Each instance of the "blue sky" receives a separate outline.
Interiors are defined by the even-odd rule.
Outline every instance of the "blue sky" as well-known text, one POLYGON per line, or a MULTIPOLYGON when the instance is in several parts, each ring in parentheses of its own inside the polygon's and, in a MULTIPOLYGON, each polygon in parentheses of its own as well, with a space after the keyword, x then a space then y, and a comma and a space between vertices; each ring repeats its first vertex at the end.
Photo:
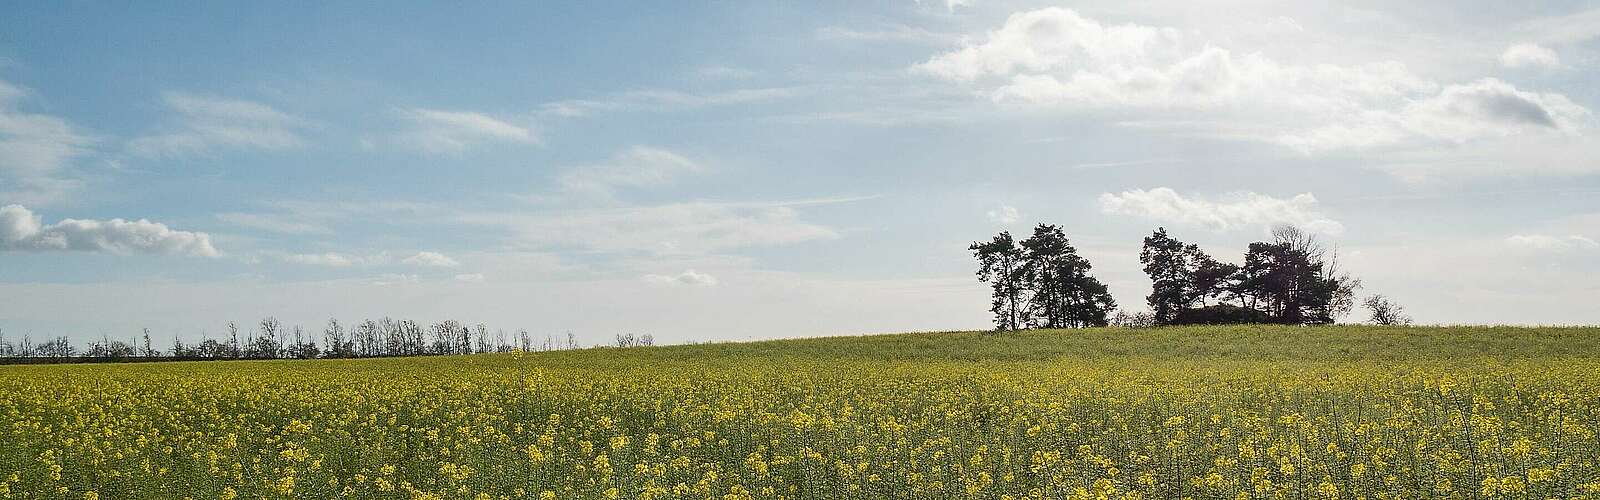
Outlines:
POLYGON ((1232 260, 1274 223, 1294 223, 1319 231, 1371 293, 1387 293, 1429 323, 1600 323, 1600 152, 1593 109, 1600 107, 1600 4, 1573 1, 1535 4, 1225 2, 1220 4, 979 2, 546 3, 442 7, 428 4, 126 5, 68 1, 11 6, 0 23, 0 323, 7 335, 125 335, 142 327, 190 339, 268 315, 315 329, 330 317, 451 318, 540 334, 570 331, 594 343, 626 330, 678 341, 985 327, 989 317, 965 244, 1002 230, 1024 232, 1037 221, 1062 224, 1125 309, 1140 310, 1149 287, 1136 262, 1139 239, 1158 225, 1232 260))

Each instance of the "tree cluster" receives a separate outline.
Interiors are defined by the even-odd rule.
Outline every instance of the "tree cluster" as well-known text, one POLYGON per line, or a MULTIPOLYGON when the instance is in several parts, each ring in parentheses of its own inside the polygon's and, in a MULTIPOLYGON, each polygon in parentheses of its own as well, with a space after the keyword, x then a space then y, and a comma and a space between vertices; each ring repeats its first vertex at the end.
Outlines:
MULTIPOLYGON (((1354 294, 1361 282, 1339 269, 1337 255, 1313 235, 1292 226, 1273 227, 1270 240, 1249 243, 1241 263, 1221 262, 1193 244, 1181 242, 1161 227, 1144 239, 1139 258, 1152 285, 1147 301, 1149 312, 1116 311, 1116 304, 1104 285, 1088 273, 1093 266, 1072 247, 1058 226, 1040 224, 1029 238, 1018 242, 1006 231, 988 241, 976 242, 969 247, 978 262, 977 278, 991 287, 991 308, 997 329, 1064 328, 1114 325, 1132 327, 1195 324, 1273 323, 1280 324, 1329 324, 1349 313, 1355 305, 1354 294)), ((1409 324, 1400 306, 1379 295, 1364 304, 1373 312, 1373 322, 1381 324, 1409 324)))
POLYGON ((1272 229, 1273 240, 1249 244, 1241 264, 1221 262, 1211 257, 1194 244, 1186 244, 1172 237, 1162 227, 1144 239, 1140 260, 1152 282, 1152 293, 1146 298, 1156 325, 1255 323, 1299 324, 1330 324, 1351 310, 1359 281, 1339 270, 1336 254, 1326 249, 1314 235, 1290 226, 1280 226, 1272 229))
MULTIPOLYGON (((226 335, 219 339, 206 336, 198 343, 186 343, 175 337, 170 348, 163 350, 152 347, 149 330, 145 329, 141 338, 123 342, 103 336, 80 351, 63 335, 38 344, 25 334, 17 343, 9 342, 0 330, 0 358, 21 358, 63 361, 215 360, 246 359, 302 359, 383 357, 548 351, 582 348, 570 331, 562 337, 546 334, 541 341, 523 329, 509 335, 504 329, 492 333, 485 324, 470 325, 454 320, 445 320, 425 326, 415 320, 367 319, 348 328, 336 319, 330 319, 320 336, 299 326, 287 327, 274 317, 268 317, 242 333, 238 324, 231 322, 225 326, 226 335)), ((655 345, 653 335, 629 333, 617 336, 616 347, 643 347, 655 345)))
POLYGON ((990 308, 999 330, 1013 330, 1025 328, 1068 328, 1105 326, 1116 305, 1106 286, 1088 272, 1093 268, 1089 261, 1078 254, 1059 226, 1040 223, 1028 238, 1018 242, 1007 232, 1001 232, 987 242, 975 242, 969 248, 979 262, 978 279, 991 285, 993 299, 990 308))

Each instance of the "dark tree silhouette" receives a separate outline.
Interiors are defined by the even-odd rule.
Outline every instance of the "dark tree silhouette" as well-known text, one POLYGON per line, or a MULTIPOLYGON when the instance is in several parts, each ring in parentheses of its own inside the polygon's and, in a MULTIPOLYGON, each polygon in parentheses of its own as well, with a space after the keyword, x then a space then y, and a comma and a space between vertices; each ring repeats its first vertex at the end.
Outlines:
POLYGON ((1370 313, 1370 321, 1375 324, 1392 326, 1407 325, 1412 324, 1412 318, 1406 315, 1403 307, 1380 293, 1367 297, 1363 303, 1370 313))
POLYGON ((980 281, 990 284, 992 297, 990 310, 998 330, 1012 330, 1035 327, 1054 328, 1105 326, 1116 304, 1105 285, 1088 273, 1093 268, 1088 260, 1081 257, 1060 228, 1054 225, 1039 224, 1029 238, 1019 243, 1007 232, 1001 232, 987 242, 975 242, 969 248, 980 265, 976 275, 980 281))
POLYGON ((992 302, 990 310, 994 315, 997 330, 1015 330, 1021 328, 1027 312, 1025 308, 1026 281, 1023 249, 1019 247, 1009 233, 1003 231, 988 242, 974 242, 969 248, 979 262, 978 280, 991 284, 992 302))
POLYGON ((1105 285, 1089 274, 1092 265, 1078 254, 1062 230, 1056 225, 1041 224, 1035 227, 1033 235, 1020 243, 1025 251, 1023 279, 1030 291, 1031 313, 1028 323, 1032 326, 1048 328, 1070 328, 1106 325, 1111 311, 1115 309, 1115 303, 1105 285))

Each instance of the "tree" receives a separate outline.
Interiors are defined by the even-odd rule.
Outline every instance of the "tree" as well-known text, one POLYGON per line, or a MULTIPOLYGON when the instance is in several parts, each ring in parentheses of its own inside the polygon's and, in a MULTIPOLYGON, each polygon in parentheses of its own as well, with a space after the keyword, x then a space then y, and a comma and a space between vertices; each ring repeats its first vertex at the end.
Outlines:
POLYGON ((976 275, 981 282, 991 283, 992 301, 990 310, 994 315, 997 329, 1003 331, 1020 329, 1027 314, 1025 307, 1026 293, 1024 253, 1008 232, 1003 231, 988 242, 975 242, 969 247, 980 264, 976 275))
POLYGON ((248 357, 271 359, 279 358, 282 349, 282 343, 279 337, 282 327, 281 322, 274 317, 270 316, 261 320, 258 327, 260 336, 253 339, 248 357))
POLYGON ((1370 311, 1370 320, 1373 324, 1394 326, 1408 325, 1412 323, 1412 318, 1406 315, 1403 307, 1382 294, 1375 294, 1365 299, 1362 304, 1370 311))
POLYGON ((479 323, 475 326, 476 344, 475 353, 486 353, 491 352, 491 347, 489 344, 489 335, 487 326, 483 323, 479 323))
POLYGON ((1248 306, 1258 309, 1272 317, 1275 322, 1285 324, 1329 324, 1350 311, 1359 281, 1338 270, 1336 257, 1331 257, 1314 235, 1287 225, 1273 228, 1274 241, 1250 243, 1240 272, 1239 291, 1248 297, 1248 306))
POLYGON ((1180 311, 1187 307, 1187 289, 1193 280, 1188 261, 1189 254, 1182 242, 1169 236, 1164 227, 1160 227, 1150 236, 1144 238, 1139 260, 1144 266, 1143 271, 1152 279, 1152 293, 1146 297, 1156 325, 1173 324, 1180 311))
POLYGON ((1158 325, 1157 324, 1152 313, 1141 311, 1137 312, 1121 311, 1117 311, 1109 321, 1108 326, 1123 328, 1150 328, 1158 325))
POLYGON ((1207 307, 1209 299, 1220 299, 1236 289, 1233 284, 1239 269, 1237 265, 1219 262, 1207 254, 1194 244, 1186 244, 1170 236, 1164 228, 1160 228, 1144 239, 1139 261, 1144 265, 1144 272, 1152 279, 1152 293, 1146 298, 1158 325, 1182 324, 1185 311, 1198 307, 1207 307))
POLYGON ((1056 225, 1041 224, 1036 226, 1033 235, 1019 244, 1025 251, 1022 277, 1029 293, 1031 315, 1028 319, 1029 325, 1047 328, 1073 328, 1106 325, 1111 311, 1115 309, 1115 303, 1106 286, 1088 273, 1093 265, 1079 255, 1061 229, 1056 225))

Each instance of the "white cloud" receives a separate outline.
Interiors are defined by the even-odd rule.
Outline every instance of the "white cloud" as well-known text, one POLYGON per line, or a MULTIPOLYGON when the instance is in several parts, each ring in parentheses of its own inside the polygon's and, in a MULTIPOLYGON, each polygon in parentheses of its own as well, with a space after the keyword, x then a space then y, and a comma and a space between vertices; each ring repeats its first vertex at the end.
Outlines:
POLYGON ((724 106, 791 98, 802 94, 804 89, 797 87, 766 87, 725 90, 713 92, 695 93, 672 90, 644 90, 624 92, 601 99, 575 99, 550 102, 541 106, 540 114, 570 118, 587 116, 597 112, 614 111, 631 111, 654 112, 675 111, 707 107, 724 106))
POLYGON ((1098 198, 1102 213, 1135 216, 1162 222, 1199 225, 1218 230, 1267 226, 1284 223, 1295 225, 1307 230, 1327 234, 1341 234, 1344 226, 1321 213, 1316 199, 1311 193, 1304 193, 1285 199, 1249 192, 1231 194, 1220 201, 1211 201, 1195 197, 1185 197, 1170 188, 1160 187, 1147 190, 1139 189, 1125 191, 1119 194, 1105 193, 1098 198))
POLYGON ((887 24, 871 28, 862 29, 833 26, 824 27, 817 30, 816 36, 819 40, 832 41, 859 42, 887 42, 933 44, 946 44, 956 41, 958 37, 951 34, 933 32, 923 28, 912 27, 904 24, 887 24))
POLYGON ((1556 52, 1552 50, 1533 43, 1517 43, 1508 46, 1500 56, 1500 61, 1503 66, 1510 68, 1534 67, 1543 68, 1556 68, 1561 66, 1560 58, 1556 52))
POLYGON ((1395 61, 1356 65, 1320 64, 1285 64, 1257 53, 1237 54, 1190 33, 1171 28, 1132 24, 1106 25, 1068 9, 1054 7, 1012 14, 1004 24, 976 43, 932 57, 913 70, 972 87, 1000 104, 1018 100, 1029 109, 1086 110, 1109 109, 1162 114, 1177 109, 1209 113, 1224 123, 1236 124, 1241 138, 1279 143, 1308 153, 1333 149, 1355 149, 1403 143, 1458 142, 1516 134, 1576 132, 1590 111, 1559 94, 1524 91, 1502 81, 1485 78, 1472 83, 1443 85, 1415 75, 1395 61))
POLYGON ((452 258, 439 253, 428 251, 422 251, 415 254, 402 260, 402 263, 418 266, 433 267, 454 267, 459 266, 459 262, 452 258))
POLYGON ((219 221, 241 227, 286 234, 330 234, 332 230, 323 225, 305 221, 295 217, 277 214, 239 213, 220 213, 215 216, 219 221))
POLYGON ((330 252, 318 254, 293 254, 281 256, 283 261, 296 264, 334 267, 349 267, 361 263, 366 263, 369 259, 362 257, 330 252))
POLYGON ((673 275, 648 274, 642 277, 643 280, 652 283, 672 285, 705 286, 712 286, 718 284, 718 279, 711 275, 698 272, 692 269, 688 269, 681 273, 673 275))
POLYGON ((0 198, 29 203, 44 203, 52 201, 77 184, 60 176, 61 170, 69 166, 73 159, 89 152, 93 139, 78 130, 65 120, 49 115, 23 112, 17 109, 16 102, 31 94, 25 89, 0 81, 0 191, 0 198))
POLYGON ((1578 44, 1600 37, 1600 7, 1565 15, 1546 17, 1519 23, 1512 28, 1514 32, 1547 44, 1578 44))
POLYGON ((21 205, 7 205, 0 208, 0 250, 37 251, 83 251, 121 254, 140 253, 215 257, 220 254, 212 245, 209 236, 205 233, 172 230, 166 225, 142 219, 134 221, 115 219, 104 221, 80 219, 65 219, 50 225, 43 224, 42 218, 21 205))
POLYGON ((475 145, 487 142, 505 142, 537 145, 543 143, 532 127, 519 125, 484 114, 474 112, 425 109, 400 109, 399 114, 409 122, 411 128, 395 137, 396 144, 430 153, 459 153, 475 145))
POLYGON ((458 274, 454 276, 454 279, 459 282, 470 283, 480 283, 485 281, 485 275, 481 273, 469 273, 465 274, 458 274))
POLYGON ((748 69, 719 65, 710 65, 697 68, 693 73, 699 78, 711 80, 734 80, 750 78, 756 76, 756 72, 748 69))
MULTIPOLYGON (((944 4, 948 12, 954 12, 957 7, 965 7, 973 5, 976 0, 944 0, 944 4)), ((915 0, 917 4, 922 4, 924 0, 915 0)))
POLYGON ((386 273, 375 278, 370 282, 374 285, 383 286, 414 284, 420 282, 420 277, 415 274, 408 274, 386 273))
POLYGON ((571 193, 609 197, 615 187, 642 187, 662 185, 681 175, 702 172, 704 167, 672 151, 644 146, 636 146, 619 153, 604 163, 575 168, 563 175, 559 180, 563 189, 571 193))
POLYGON ((532 214, 512 214, 493 212, 461 214, 459 220, 472 224, 504 227, 521 235, 521 239, 528 244, 543 247, 571 246, 587 250, 611 252, 642 252, 658 254, 699 254, 734 248, 786 245, 809 241, 838 238, 838 234, 829 227, 802 221, 797 210, 788 204, 774 203, 748 204, 700 202, 661 205, 590 210, 556 211, 532 214))
POLYGON ((1010 225, 1016 223, 1019 219, 1019 211, 1014 207, 1007 205, 1001 205, 995 209, 988 211, 987 215, 990 221, 1002 225, 1010 225))
POLYGON ((1532 234, 1528 235, 1513 235, 1505 239, 1506 244, 1519 248, 1546 251, 1589 250, 1600 249, 1600 243, 1593 239, 1577 235, 1570 235, 1562 237, 1540 234, 1532 234))
POLYGON ((1487 78, 1473 83, 1449 85, 1436 94, 1411 102, 1396 110, 1369 110, 1325 126, 1283 134, 1278 139, 1280 143, 1308 152, 1344 148, 1361 148, 1394 144, 1409 139, 1420 138, 1457 144, 1542 131, 1554 132, 1566 135, 1577 135, 1590 114, 1588 110, 1560 94, 1527 92, 1497 79, 1487 78))
MULTIPOLYGON (((381 266, 396 263, 390 252, 383 252, 367 255, 360 255, 332 252, 323 253, 295 254, 286 254, 278 256, 282 261, 296 264, 335 267, 370 266, 381 266)), ((428 251, 421 251, 417 253, 399 260, 400 264, 423 267, 459 267, 459 261, 440 253, 428 251)))
POLYGON ((163 95, 163 102, 180 117, 176 129, 168 132, 138 137, 128 143, 129 150, 137 155, 148 157, 167 157, 209 154, 220 148, 230 148, 264 150, 288 150, 303 147, 307 142, 300 132, 307 126, 303 120, 261 103, 243 100, 204 96, 169 91, 163 95))

